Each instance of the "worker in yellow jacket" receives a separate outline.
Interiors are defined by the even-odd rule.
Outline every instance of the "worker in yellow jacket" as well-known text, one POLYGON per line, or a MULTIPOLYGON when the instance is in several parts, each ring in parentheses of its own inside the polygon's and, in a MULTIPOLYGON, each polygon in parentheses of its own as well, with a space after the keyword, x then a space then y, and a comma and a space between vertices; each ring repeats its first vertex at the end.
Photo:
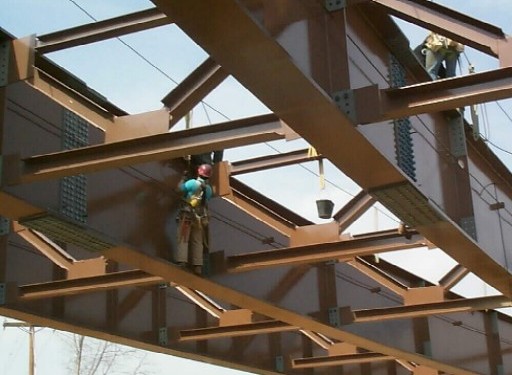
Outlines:
POLYGON ((464 50, 464 45, 460 43, 431 31, 425 41, 425 67, 430 76, 435 80, 439 78, 439 69, 444 62, 445 64, 446 78, 453 77, 456 75, 456 68, 459 56, 464 50))

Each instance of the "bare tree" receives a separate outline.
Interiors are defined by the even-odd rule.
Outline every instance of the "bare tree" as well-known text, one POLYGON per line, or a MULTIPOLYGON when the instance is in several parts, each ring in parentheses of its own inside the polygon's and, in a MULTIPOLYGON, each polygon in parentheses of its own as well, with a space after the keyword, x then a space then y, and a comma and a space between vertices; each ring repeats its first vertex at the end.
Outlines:
POLYGON ((72 343, 74 355, 72 362, 70 372, 76 375, 147 375, 154 373, 149 369, 150 365, 146 360, 147 355, 144 351, 89 337, 74 334, 70 337, 67 337, 72 343))

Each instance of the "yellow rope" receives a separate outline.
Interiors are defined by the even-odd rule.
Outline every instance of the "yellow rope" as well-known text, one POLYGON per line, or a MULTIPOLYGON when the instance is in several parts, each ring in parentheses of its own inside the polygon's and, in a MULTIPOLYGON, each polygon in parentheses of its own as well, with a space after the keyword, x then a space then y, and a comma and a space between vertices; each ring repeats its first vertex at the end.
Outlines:
MULTIPOLYGON (((323 158, 319 158, 319 170, 320 188, 321 190, 325 189, 325 178, 324 171, 323 158)), ((310 158, 319 156, 315 148, 311 146, 310 146, 308 150, 308 157, 310 158)))

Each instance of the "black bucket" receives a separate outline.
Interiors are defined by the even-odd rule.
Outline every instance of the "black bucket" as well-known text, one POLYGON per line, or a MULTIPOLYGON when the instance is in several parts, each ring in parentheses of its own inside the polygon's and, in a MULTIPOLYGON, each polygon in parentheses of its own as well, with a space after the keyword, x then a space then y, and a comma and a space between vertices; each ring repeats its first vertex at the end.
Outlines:
POLYGON ((321 200, 316 201, 318 213, 319 218, 323 219, 327 219, 331 218, 333 209, 334 207, 334 203, 330 200, 325 199, 321 200))

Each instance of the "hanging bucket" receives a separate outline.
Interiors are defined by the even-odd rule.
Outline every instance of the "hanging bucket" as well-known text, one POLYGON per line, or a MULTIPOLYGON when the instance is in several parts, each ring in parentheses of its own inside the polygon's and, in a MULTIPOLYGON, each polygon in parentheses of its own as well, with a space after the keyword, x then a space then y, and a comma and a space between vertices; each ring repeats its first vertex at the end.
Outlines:
POLYGON ((332 217, 332 213, 334 205, 334 204, 331 200, 325 199, 321 199, 323 200, 318 200, 316 201, 318 213, 319 218, 324 219, 329 219, 332 217))

